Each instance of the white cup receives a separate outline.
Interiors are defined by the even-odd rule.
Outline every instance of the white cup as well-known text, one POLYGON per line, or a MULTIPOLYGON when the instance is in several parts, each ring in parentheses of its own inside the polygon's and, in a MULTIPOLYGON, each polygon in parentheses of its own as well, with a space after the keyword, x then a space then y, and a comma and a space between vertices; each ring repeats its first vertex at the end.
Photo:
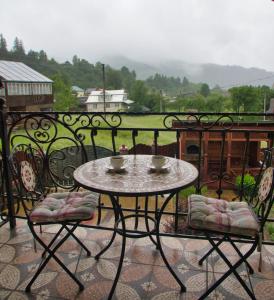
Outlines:
POLYGON ((165 165, 168 160, 165 156, 159 155, 156 155, 152 156, 152 164, 155 168, 156 169, 160 169, 165 165))
POLYGON ((125 159, 123 156, 114 156, 110 158, 110 162, 114 170, 120 170, 123 166, 126 160, 125 159))

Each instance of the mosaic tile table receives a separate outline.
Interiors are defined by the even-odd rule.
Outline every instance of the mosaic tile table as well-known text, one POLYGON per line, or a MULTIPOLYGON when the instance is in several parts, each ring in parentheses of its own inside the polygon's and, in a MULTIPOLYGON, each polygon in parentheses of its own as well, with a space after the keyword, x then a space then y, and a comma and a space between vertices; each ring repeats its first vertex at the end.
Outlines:
POLYGON ((159 171, 154 169, 151 162, 152 160, 152 155, 124 155, 126 162, 124 168, 118 172, 112 171, 109 157, 95 160, 84 164, 74 171, 74 178, 79 185, 92 191, 109 195, 115 214, 115 222, 114 231, 111 239, 107 246, 94 258, 98 259, 110 247, 114 240, 117 232, 122 236, 122 248, 119 263, 112 287, 109 294, 109 300, 113 296, 122 268, 126 246, 126 238, 130 237, 136 238, 149 236, 150 240, 154 243, 167 267, 170 272, 181 288, 182 293, 186 291, 185 287, 169 264, 162 247, 160 236, 160 221, 165 208, 169 202, 179 190, 192 184, 198 178, 198 171, 194 166, 187 162, 173 158, 166 158, 167 165, 159 171), (137 211, 130 215, 125 216, 123 210, 119 204, 119 196, 133 196, 131 197, 145 196, 147 200, 144 211, 141 213, 137 211), (153 218, 149 216, 147 211, 148 203, 148 196, 155 195, 169 194, 153 218), (136 217, 145 219, 147 233, 133 232, 126 229, 126 220, 132 218, 136 217), (154 222, 154 229, 149 229, 149 222, 154 222))

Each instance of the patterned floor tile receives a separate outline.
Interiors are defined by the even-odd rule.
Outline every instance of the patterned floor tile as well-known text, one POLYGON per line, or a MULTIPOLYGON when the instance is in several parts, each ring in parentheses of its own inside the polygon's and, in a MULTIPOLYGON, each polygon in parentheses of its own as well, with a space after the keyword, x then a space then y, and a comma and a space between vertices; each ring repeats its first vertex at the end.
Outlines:
POLYGON ((20 281, 20 270, 16 267, 13 265, 7 264, 3 264, 1 265, 0 266, 0 290, 5 289, 13 290, 16 289, 20 281))
MULTIPOLYGON (((114 260, 101 258, 97 261, 93 257, 80 260, 78 265, 76 274, 86 287, 81 296, 80 299, 91 299, 87 298, 92 294, 95 299, 106 299, 110 290, 117 271, 118 261, 114 260)), ((124 261, 122 270, 115 293, 117 299, 144 299, 147 290, 142 287, 150 280, 152 270, 152 266, 133 263, 129 260, 124 261)))
POLYGON ((268 279, 263 280, 260 278, 253 277, 252 276, 251 281, 255 295, 256 295, 256 299, 261 300, 272 300, 274 297, 273 298, 274 292, 274 280, 266 280, 268 279))
MULTIPOLYGON (((52 260, 34 283, 31 294, 25 294, 24 289, 40 263, 42 250, 41 246, 37 246, 37 253, 33 247, 33 239, 25 220, 18 220, 16 230, 10 231, 7 223, 0 228, 0 299, 35 299, 39 300, 50 299, 107 299, 116 272, 121 251, 122 238, 118 235, 112 245, 102 256, 99 261, 95 261, 94 256, 106 246, 111 238, 113 232, 78 227, 75 233, 91 252, 91 257, 87 257, 84 251, 73 238, 69 238, 61 248, 57 251, 57 255, 85 286, 85 290, 80 292, 75 282, 52 260)), ((127 239, 125 258, 119 281, 114 294, 114 299, 141 299, 166 300, 181 299, 192 300, 196 299, 225 272, 228 268, 215 251, 211 254, 201 267, 197 261, 211 248, 206 240, 198 240, 167 238, 161 238, 161 243, 165 254, 170 264, 187 288, 187 293, 181 293, 178 285, 164 264, 159 252, 148 237, 139 239, 127 239)), ((263 254, 263 268, 261 273, 257 271, 260 253, 256 252, 248 259, 255 272, 252 276, 248 276, 246 268, 243 264, 238 270, 244 280, 251 281, 257 299, 273 299, 274 273, 274 247, 264 245, 263 254)), ((208 299, 248 299, 247 294, 232 274, 213 292, 209 295, 208 299)), ((43 226, 42 239, 48 242, 58 230, 58 226, 43 226)), ((224 243, 221 249, 231 261, 234 262, 239 258, 228 243, 224 243)), ((240 246, 243 252, 247 251, 249 245, 244 244, 240 246)))
MULTIPOLYGON (((42 272, 38 277, 32 286, 32 293, 29 295, 35 294, 39 294, 43 296, 45 293, 45 297, 51 296, 56 297, 61 296, 58 292, 58 287, 65 287, 73 294, 69 294, 75 296, 78 292, 78 286, 74 282, 52 258, 42 272)), ((17 247, 19 248, 15 250, 21 253, 15 256, 15 258, 12 262, 12 265, 6 265, 9 266, 9 276, 14 278, 13 281, 19 284, 15 285, 14 283, 13 285, 16 290, 24 293, 25 288, 35 273, 38 268, 41 261, 41 255, 42 251, 38 250, 37 253, 30 249, 22 247, 17 247)), ((72 271, 70 272, 75 272, 78 260, 78 256, 71 256, 70 254, 62 253, 58 253, 57 255, 60 260, 72 271)), ((7 287, 7 283, 3 286, 7 287)))
POLYGON ((3 299, 8 299, 8 297, 11 293, 13 291, 1 288, 0 291, 0 299, 3 300, 1 299, 5 300, 3 299))
MULTIPOLYGON (((212 297, 209 299, 215 299, 214 296, 218 299, 250 299, 247 293, 244 289, 241 284, 238 280, 234 275, 231 275, 223 281, 215 290, 215 296, 213 291, 209 297, 212 297)), ((251 281, 247 273, 242 272, 238 272, 243 280, 244 280, 248 287, 252 290, 251 281)), ((215 282, 216 281, 224 274, 218 273, 214 273, 215 282)))
POLYGON ((180 293, 180 289, 178 284, 173 277, 166 267, 153 266, 153 273, 151 279, 152 287, 148 293, 148 299, 169 299, 169 297, 172 299, 197 299, 205 291, 209 284, 213 284, 213 272, 203 272, 191 270, 177 268, 176 272, 180 279, 187 289, 187 293, 183 294, 180 293))
POLYGON ((185 251, 197 253, 195 254, 202 256, 211 248, 210 243, 206 240, 202 240, 188 239, 187 243, 185 245, 185 251))
POLYGON ((262 257, 261 271, 259 271, 259 266, 260 256, 258 252, 256 255, 254 255, 248 260, 254 271, 254 274, 250 275, 253 277, 256 277, 264 279, 270 279, 274 280, 274 266, 271 262, 270 258, 268 256, 264 255, 262 257))
POLYGON ((8 242, 12 234, 8 227, 7 228, 6 224, 0 228, 0 243, 3 244, 8 242))
MULTIPOLYGON (((212 265, 214 273, 223 273, 227 272, 229 268, 228 266, 221 257, 217 256, 216 256, 212 258, 212 265)), ((237 272, 242 274, 245 275, 247 274, 247 269, 245 264, 243 263, 237 268, 237 272)), ((236 256, 227 256, 225 257, 229 260, 232 265, 236 263, 240 258, 236 256)))

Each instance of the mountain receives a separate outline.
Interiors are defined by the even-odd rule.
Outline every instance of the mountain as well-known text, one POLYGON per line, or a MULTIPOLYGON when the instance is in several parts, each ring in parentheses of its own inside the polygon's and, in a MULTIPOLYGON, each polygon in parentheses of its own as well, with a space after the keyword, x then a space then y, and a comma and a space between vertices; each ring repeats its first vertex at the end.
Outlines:
POLYGON ((224 88, 229 88, 233 86, 244 85, 265 85, 272 86, 274 82, 274 73, 263 69, 255 68, 246 68, 241 66, 233 65, 203 64, 192 64, 177 60, 170 60, 154 63, 149 63, 137 61, 121 56, 115 57, 106 57, 101 60, 110 65, 111 67, 119 69, 123 66, 127 67, 131 70, 135 70, 138 79, 146 79, 156 73, 162 74, 168 76, 178 77, 182 78, 185 76, 191 81, 197 83, 204 82, 213 87, 217 85, 224 88))

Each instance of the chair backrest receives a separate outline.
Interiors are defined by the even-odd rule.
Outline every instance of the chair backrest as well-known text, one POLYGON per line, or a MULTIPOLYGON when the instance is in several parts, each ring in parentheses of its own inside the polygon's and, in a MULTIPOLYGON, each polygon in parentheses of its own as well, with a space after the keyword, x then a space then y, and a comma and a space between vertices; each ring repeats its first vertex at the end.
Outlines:
POLYGON ((24 210, 27 217, 30 210, 35 201, 39 201, 45 190, 43 183, 43 178, 45 174, 45 170, 44 163, 45 159, 43 153, 41 149, 37 149, 28 145, 21 145, 17 147, 14 147, 10 157, 10 166, 12 177, 15 195, 14 195, 23 205, 24 210), (31 202, 31 205, 27 203, 27 202, 31 202))
POLYGON ((252 194, 251 198, 249 202, 253 207, 256 214, 260 221, 261 229, 263 229, 265 223, 268 217, 270 212, 273 205, 273 201, 274 197, 273 198, 274 184, 274 169, 272 166, 272 153, 273 149, 266 149, 264 155, 264 159, 262 163, 261 170, 257 178, 252 194))

